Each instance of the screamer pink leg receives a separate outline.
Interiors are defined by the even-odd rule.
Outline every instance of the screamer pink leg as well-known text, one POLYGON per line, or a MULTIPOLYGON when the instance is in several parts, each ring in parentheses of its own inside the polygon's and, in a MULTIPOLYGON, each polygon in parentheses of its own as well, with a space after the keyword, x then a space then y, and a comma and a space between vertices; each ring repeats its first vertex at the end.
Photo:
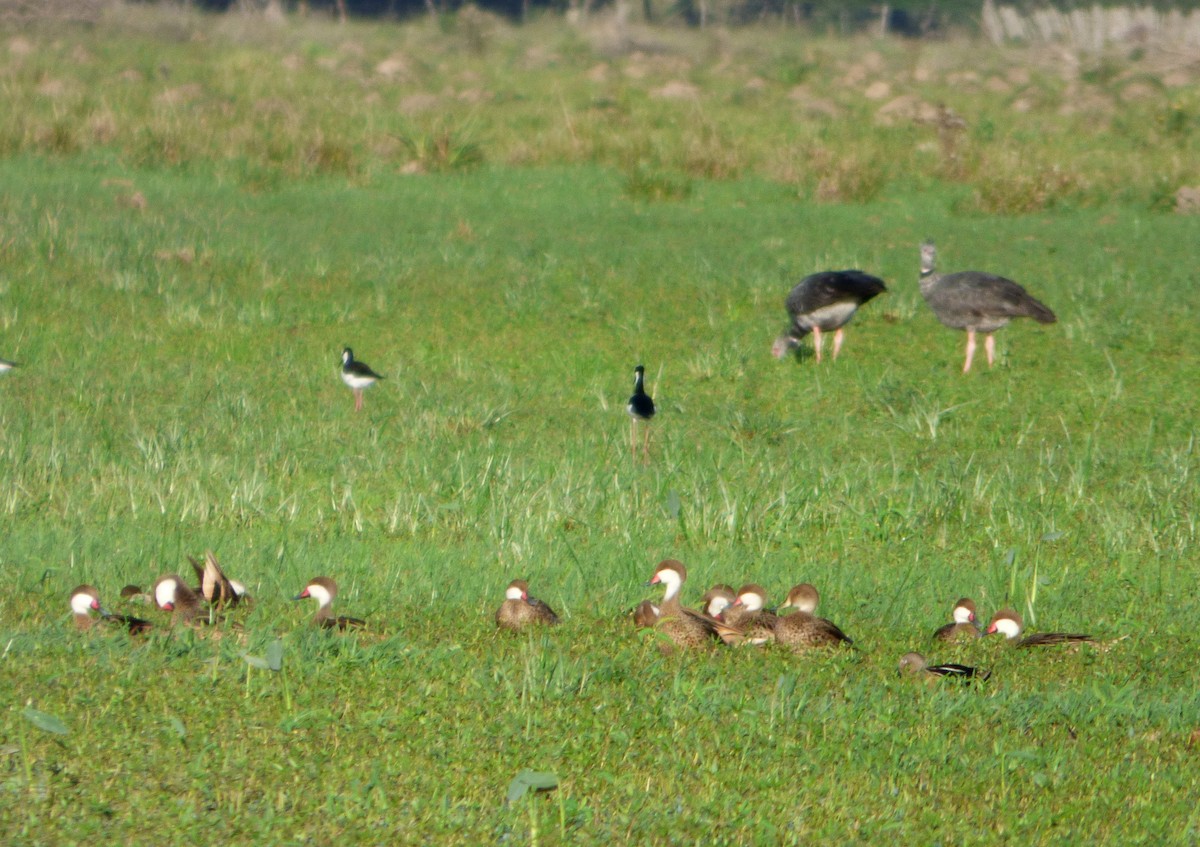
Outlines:
POLYGON ((838 328, 835 332, 833 346, 833 357, 835 361, 838 356, 843 342, 844 335, 842 328, 838 328))
POLYGON ((966 355, 963 373, 969 372, 973 359, 976 347, 975 331, 971 329, 967 329, 967 336, 966 355))
POLYGON ((818 363, 822 361, 822 341, 821 330, 817 327, 813 327, 812 331, 816 360, 818 363))
POLYGON ((995 348, 994 335, 989 333, 985 337, 985 350, 989 367, 993 366, 995 355, 995 348))

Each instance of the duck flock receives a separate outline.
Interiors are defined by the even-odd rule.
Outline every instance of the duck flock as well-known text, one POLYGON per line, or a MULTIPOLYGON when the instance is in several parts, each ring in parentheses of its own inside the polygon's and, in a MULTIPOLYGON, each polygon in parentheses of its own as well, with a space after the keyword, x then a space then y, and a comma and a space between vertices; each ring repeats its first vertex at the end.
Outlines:
MULTIPOLYGON (((141 603, 151 603, 161 610, 171 613, 170 626, 223 623, 225 614, 239 607, 250 607, 255 603, 242 582, 227 577, 212 551, 207 551, 203 564, 192 556, 188 557, 197 579, 196 587, 189 587, 180 576, 174 574, 159 576, 148 593, 134 585, 127 585, 120 592, 122 600, 141 603)), ((87 584, 72 589, 70 603, 77 629, 90 630, 97 622, 123 627, 133 634, 142 634, 155 628, 151 622, 134 616, 112 613, 101 607, 99 590, 94 586, 87 584), (99 617, 92 617, 92 611, 99 612, 99 617)), ((331 608, 337 593, 336 581, 327 577, 316 577, 311 580, 293 600, 314 599, 318 605, 313 621, 314 625, 325 628, 343 630, 364 628, 366 623, 362 619, 333 615, 331 608)))
MULTIPOLYGON (((836 624, 815 614, 820 595, 814 586, 804 582, 793 587, 779 606, 767 609, 767 592, 757 583, 747 583, 735 592, 728 584, 716 584, 701 597, 699 610, 682 606, 679 598, 688 573, 684 564, 674 559, 661 560, 647 584, 664 586, 664 597, 659 605, 645 599, 632 612, 635 627, 656 630, 660 635, 659 649, 664 653, 721 645, 762 647, 770 644, 797 654, 825 648, 853 648, 853 640, 836 624)), ((963 597, 954 604, 951 621, 933 632, 930 640, 944 645, 999 634, 1018 648, 1090 642, 1091 635, 1068 633, 1039 633, 1023 637, 1023 619, 1013 608, 996 611, 985 632, 977 623, 975 602, 963 597)), ((496 614, 496 626, 517 631, 532 625, 557 625, 558 617, 547 604, 530 596, 526 582, 516 579, 507 589, 506 599, 496 614)), ((987 679, 991 672, 959 664, 930 664, 921 653, 909 652, 899 660, 900 672, 932 678, 950 677, 961 680, 987 679)))
MULTIPOLYGON (((734 591, 728 584, 715 585, 701 597, 699 609, 683 607, 679 598, 688 573, 682 562, 668 558, 657 565, 648 584, 665 588, 660 604, 645 600, 631 612, 635 627, 656 630, 663 653, 716 646, 774 646, 798 653, 821 649, 853 648, 853 640, 832 622, 815 614, 820 595, 810 583, 797 584, 777 607, 767 608, 767 591, 751 582, 734 591)), ((920 291, 935 315, 945 326, 967 332, 963 373, 971 371, 978 334, 982 334, 989 367, 995 358, 993 333, 1015 318, 1029 317, 1041 323, 1054 323, 1055 314, 1009 278, 975 271, 942 274, 936 271, 936 246, 930 240, 921 245, 920 291)), ((802 279, 784 301, 790 323, 772 346, 777 359, 798 348, 804 336, 812 335, 816 361, 822 361, 822 333, 834 333, 832 356, 836 359, 842 348, 845 328, 859 307, 888 289, 882 280, 859 270, 823 271, 802 279)), ((150 603, 171 615, 171 627, 216 622, 235 608, 252 604, 243 584, 227 577, 211 550, 202 561, 189 557, 198 584, 192 588, 176 573, 159 577, 148 593, 129 585, 120 592, 123 599, 150 603)), ((557 614, 544 602, 531 596, 525 580, 512 581, 494 618, 497 628, 514 631, 560 623, 557 614)), ((147 619, 105 611, 96 587, 82 584, 69 594, 76 627, 87 631, 98 623, 119 626, 136 635, 155 629, 147 619)), ((1000 634, 1018 648, 1092 641, 1086 634, 1046 633, 1024 636, 1021 616, 1012 609, 1000 609, 992 617, 985 634, 1000 634)), ((313 624, 333 631, 364 628, 365 621, 331 612, 338 589, 334 580, 322 575, 311 580, 293 600, 312 599, 318 602, 313 624)), ((656 413, 653 400, 645 391, 643 365, 635 367, 634 391, 626 407, 631 419, 631 452, 649 461, 650 422, 656 413)), ((953 606, 952 621, 933 632, 933 641, 944 644, 983 637, 973 600, 962 598, 953 606)), ((928 678, 986 679, 990 672, 958 664, 930 664, 921 653, 909 652, 899 660, 900 672, 928 678)), ((342 355, 342 380, 353 390, 356 410, 363 409, 364 391, 383 378, 346 348, 342 355)), ((0 358, 0 374, 19 366, 0 358)))
MULTIPOLYGON (((752 582, 735 591, 727 584, 716 584, 701 597, 699 610, 682 606, 679 598, 688 575, 684 563, 668 558, 657 565, 647 585, 661 585, 665 592, 659 605, 645 599, 631 612, 635 628, 656 630, 663 654, 723 645, 761 647, 771 645, 799 654, 827 648, 854 648, 853 640, 835 623, 816 614, 820 594, 811 583, 796 584, 777 607, 767 608, 767 591, 752 582)), ((160 577, 147 594, 139 586, 128 585, 120 592, 123 600, 151 603, 171 615, 170 626, 201 626, 223 622, 230 611, 254 604, 242 583, 228 578, 211 550, 202 562, 189 556, 198 584, 193 589, 175 574, 160 577)), ((995 612, 985 633, 977 623, 975 602, 963 597, 954 604, 951 621, 932 632, 931 640, 945 645, 999 633, 1018 648, 1090 642, 1088 634, 1040 633, 1023 637, 1023 618, 1008 608, 995 612)), ((530 595, 526 580, 512 580, 494 617, 498 629, 518 632, 533 627, 559 625, 559 617, 547 603, 530 595)), ((79 585, 70 593, 70 604, 78 630, 87 631, 99 624, 120 627, 137 636, 152 631, 156 626, 143 618, 110 612, 101 606, 99 592, 93 585, 79 585)), ((363 619, 332 614, 332 604, 338 590, 334 579, 316 576, 293 600, 314 599, 318 603, 312 625, 329 630, 357 630, 367 626, 363 619)), ((909 652, 899 660, 900 672, 930 678, 987 679, 991 672, 959 664, 930 664, 921 653, 909 652)))

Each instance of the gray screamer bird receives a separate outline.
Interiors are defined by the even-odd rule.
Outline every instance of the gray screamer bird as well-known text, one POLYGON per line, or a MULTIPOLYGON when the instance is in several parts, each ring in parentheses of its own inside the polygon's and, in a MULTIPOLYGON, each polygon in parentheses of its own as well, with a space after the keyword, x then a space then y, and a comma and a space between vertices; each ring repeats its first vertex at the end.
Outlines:
POLYGON ((992 333, 1008 324, 1013 318, 1030 317, 1042 324, 1054 323, 1057 317, 1049 308, 1034 298, 1019 284, 1001 276, 975 271, 966 271, 943 275, 936 271, 936 249, 932 240, 921 244, 920 290, 923 296, 939 321, 946 326, 967 331, 966 354, 963 373, 970 370, 976 346, 976 332, 985 334, 985 349, 989 366, 994 363, 994 338, 992 333))

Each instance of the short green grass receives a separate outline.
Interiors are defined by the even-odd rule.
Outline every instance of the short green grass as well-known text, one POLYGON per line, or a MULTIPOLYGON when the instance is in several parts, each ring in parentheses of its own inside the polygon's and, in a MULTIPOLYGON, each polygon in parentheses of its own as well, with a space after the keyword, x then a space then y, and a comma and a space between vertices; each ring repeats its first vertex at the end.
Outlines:
MULTIPOLYGON (((25 363, 0 381, 0 674, 0 828, 9 844, 181 841, 204 843, 848 843, 892 837, 906 843, 1184 843, 1197 839, 1196 451, 1194 222, 1127 195, 1004 217, 981 213, 961 181, 889 178, 860 203, 818 202, 754 167, 718 180, 648 159, 639 172, 603 158, 515 163, 491 155, 515 130, 480 135, 484 162, 405 176, 359 150, 353 172, 298 172, 201 150, 179 163, 130 161, 124 142, 56 153, 21 147, 0 163, 0 355, 25 363), (689 564, 688 601, 714 581, 761 581, 776 597, 800 579, 822 588, 823 611, 855 637, 859 651, 803 658, 737 650, 666 658, 624 618, 660 557, 689 564), (259 598, 238 636, 75 634, 65 604, 71 586, 94 581, 114 610, 166 617, 117 602, 119 587, 180 569, 207 547, 259 598), (1056 326, 1017 323, 998 334, 998 367, 960 375, 963 337, 936 324, 916 291, 917 244, 936 236, 945 269, 990 269, 1018 279, 1059 313, 1056 326), (857 316, 837 364, 769 358, 789 285, 814 269, 854 266, 882 275, 892 289, 857 316), (925 640, 963 593, 988 610, 1012 603, 1039 629, 1091 630, 1103 647, 1018 654, 995 642, 937 651, 925 640), (495 635, 490 617, 511 577, 522 576, 566 619, 556 630, 514 638, 495 635), (370 619, 362 636, 328 637, 305 626, 312 609, 287 600, 321 572, 339 579, 341 610, 370 619), (969 690, 897 679, 896 660, 909 649, 992 668, 993 680, 969 690), (624 405, 639 361, 660 408, 649 467, 631 461, 624 405), (358 415, 336 369, 345 343, 386 376, 358 415), (555 774, 558 790, 504 802, 510 783, 524 768, 555 774), (245 661, 283 648, 278 672, 245 661)), ((211 33, 233 86, 273 54, 253 44, 234 62, 220 31, 211 33)), ((80 37, 92 55, 120 68, 138 42, 80 37)), ((1097 156, 1121 150, 1121 138, 1103 134, 1097 156)), ((296 109, 330 110, 297 91, 296 109)))

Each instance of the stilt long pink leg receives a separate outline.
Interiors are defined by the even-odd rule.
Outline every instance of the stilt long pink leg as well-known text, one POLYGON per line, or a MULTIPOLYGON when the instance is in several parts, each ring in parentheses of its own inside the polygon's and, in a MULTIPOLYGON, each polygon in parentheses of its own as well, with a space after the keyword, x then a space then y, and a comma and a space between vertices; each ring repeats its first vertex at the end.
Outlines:
POLYGON ((839 354, 843 341, 843 328, 838 328, 834 334, 833 349, 833 358, 835 361, 839 354))
POLYGON ((976 347, 976 342, 975 331, 972 329, 967 329, 967 336, 966 355, 963 373, 969 372, 973 359, 976 347))

